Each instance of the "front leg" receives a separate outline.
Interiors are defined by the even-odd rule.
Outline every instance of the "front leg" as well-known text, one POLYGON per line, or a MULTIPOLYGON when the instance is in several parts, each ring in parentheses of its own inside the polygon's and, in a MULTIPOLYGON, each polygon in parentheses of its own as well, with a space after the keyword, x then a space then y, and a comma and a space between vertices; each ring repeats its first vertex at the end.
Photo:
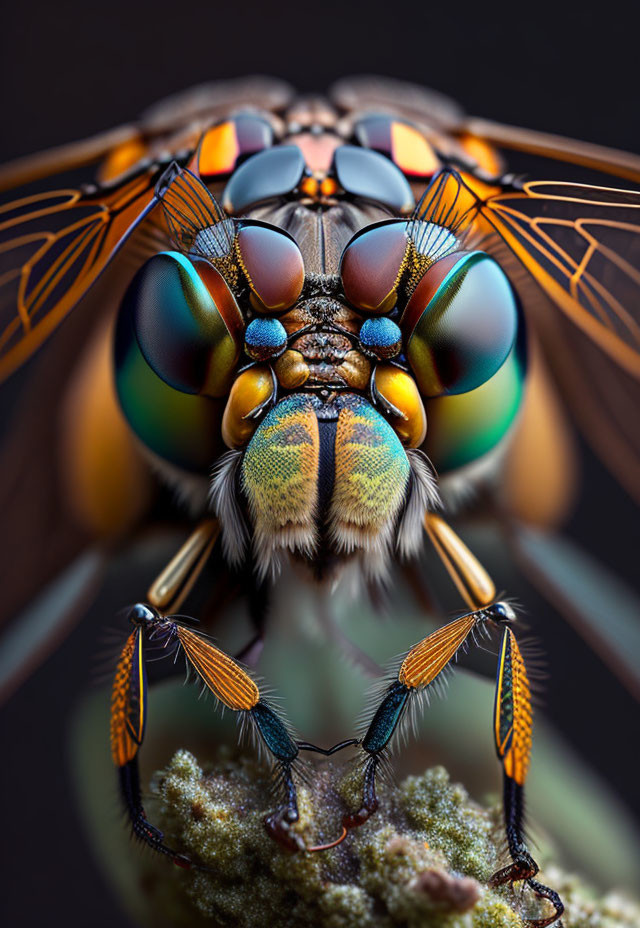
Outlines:
POLYGON ((117 769, 120 793, 134 836, 156 851, 170 858, 179 866, 190 867, 189 859, 175 851, 164 843, 164 834, 147 820, 141 797, 138 762, 138 752, 143 742, 147 716, 147 677, 144 653, 145 622, 154 622, 157 614, 140 604, 131 609, 130 620, 134 627, 125 643, 118 662, 112 690, 110 735, 112 758, 117 769))
POLYGON ((529 683, 523 659, 511 626, 516 615, 508 604, 494 604, 495 585, 484 568, 453 530, 440 516, 428 512, 425 518, 425 529, 463 599, 473 608, 494 611, 499 607, 504 627, 499 660, 494 711, 494 734, 497 752, 503 766, 504 778, 504 814, 507 842, 512 863, 494 873, 490 883, 495 886, 524 880, 538 897, 550 901, 555 912, 546 918, 525 920, 533 928, 544 928, 561 917, 564 907, 557 893, 534 879, 539 869, 526 844, 524 833, 524 785, 529 766, 532 740, 532 715, 529 683))
POLYGON ((474 610, 459 617, 431 634, 413 647, 403 659, 397 673, 386 689, 360 744, 365 755, 363 792, 361 808, 343 818, 343 825, 347 830, 363 825, 377 809, 376 775, 391 741, 403 720, 410 702, 435 683, 474 630, 488 622, 499 623, 510 620, 510 608, 507 604, 498 602, 483 609, 474 610))
POLYGON ((503 767, 504 781, 504 811, 507 840, 512 863, 496 872, 490 881, 493 886, 524 880, 537 897, 551 902, 554 912, 545 917, 525 920, 533 928, 544 928, 561 918, 565 907, 556 892, 535 879, 539 868, 527 847, 524 834, 523 808, 524 785, 529 767, 532 739, 532 715, 529 683, 525 664, 512 628, 506 627, 503 633, 499 656, 494 709, 494 731, 496 750, 503 767))

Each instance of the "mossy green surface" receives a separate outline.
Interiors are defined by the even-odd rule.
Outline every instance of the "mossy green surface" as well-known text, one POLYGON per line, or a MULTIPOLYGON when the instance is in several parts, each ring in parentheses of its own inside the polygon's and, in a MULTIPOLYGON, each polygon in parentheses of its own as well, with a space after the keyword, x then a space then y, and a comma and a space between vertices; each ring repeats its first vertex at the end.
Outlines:
MULTIPOLYGON (((178 750, 168 767, 154 775, 154 800, 148 804, 152 820, 166 832, 167 841, 209 869, 184 871, 146 854, 143 861, 145 889, 152 925, 233 926, 240 928, 373 928, 445 926, 451 928, 520 928, 523 916, 538 915, 542 908, 529 890, 518 894, 507 888, 496 891, 487 888, 487 880, 504 860, 500 809, 486 809, 471 800, 462 786, 451 782, 443 767, 435 767, 396 786, 382 783, 380 808, 365 826, 353 831, 339 847, 319 853, 289 853, 269 839, 262 823, 270 802, 270 781, 265 769, 252 760, 223 753, 204 774, 193 754, 178 750)), ((358 807, 362 772, 326 762, 306 769, 314 788, 299 787, 300 820, 295 827, 307 846, 331 841, 338 834, 343 813, 358 807)), ((541 878, 560 892, 566 904, 564 928, 640 928, 640 907, 614 893, 597 901, 579 882, 545 863, 541 878)))

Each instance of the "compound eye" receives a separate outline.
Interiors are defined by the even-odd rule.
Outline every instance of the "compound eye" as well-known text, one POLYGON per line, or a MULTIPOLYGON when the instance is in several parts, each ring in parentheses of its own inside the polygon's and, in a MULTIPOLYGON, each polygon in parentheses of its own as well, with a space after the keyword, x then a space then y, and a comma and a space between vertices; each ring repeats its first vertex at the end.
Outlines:
POLYGON ((358 121, 354 128, 354 133, 361 146, 378 151, 387 157, 406 175, 423 178, 430 178, 441 165, 431 146, 417 128, 409 123, 393 119, 386 115, 370 115, 358 121))
POLYGON ((457 252, 435 262, 422 277, 408 303, 400 323, 406 338, 408 359, 422 394, 428 397, 465 393, 479 387, 495 374, 507 358, 516 337, 518 322, 518 303, 509 281, 497 263, 482 252, 465 253, 457 252))
POLYGON ((400 351, 402 346, 402 332, 395 322, 385 317, 374 317, 366 320, 360 329, 359 338, 362 349, 365 354, 382 360, 394 358, 400 351))
POLYGON ((220 397, 228 392, 234 369, 241 350, 244 321, 234 297, 221 275, 204 259, 189 259, 177 252, 166 252, 151 257, 136 275, 123 300, 122 312, 130 313, 137 342, 146 361, 156 374, 170 386, 185 393, 220 397))
POLYGON ((238 233, 236 242, 237 252, 241 266, 251 290, 252 304, 257 311, 262 313, 279 312, 288 308, 299 298, 304 282, 304 265, 302 255, 295 241, 282 231, 268 226, 247 223, 242 225, 238 233))
POLYGON ((335 151, 333 169, 339 184, 348 194, 382 204, 399 213, 408 214, 416 204, 410 185, 400 170, 385 157, 377 152, 372 150, 350 145, 342 145, 335 151))
POLYGON ((256 204, 288 195, 296 189, 302 179, 306 167, 303 155, 296 145, 287 146, 283 145, 264 151, 252 156, 242 163, 232 175, 223 193, 222 204, 227 213, 232 214, 242 213, 256 204))
POLYGON ((386 223, 366 229, 354 237, 345 248, 341 260, 340 273, 346 298, 355 307, 364 313, 385 314, 394 306, 409 243, 405 221, 386 223))
POLYGON ((245 335, 245 351, 253 359, 257 361, 264 361, 271 358, 275 358, 284 352, 287 344, 287 334, 285 328, 279 320, 271 318, 256 318, 248 326, 245 335))
POLYGON ((267 120, 253 114, 244 113, 236 116, 208 130, 203 137, 196 156, 195 172, 206 181, 232 173, 240 161, 247 157, 271 147, 274 136, 273 129, 267 120))

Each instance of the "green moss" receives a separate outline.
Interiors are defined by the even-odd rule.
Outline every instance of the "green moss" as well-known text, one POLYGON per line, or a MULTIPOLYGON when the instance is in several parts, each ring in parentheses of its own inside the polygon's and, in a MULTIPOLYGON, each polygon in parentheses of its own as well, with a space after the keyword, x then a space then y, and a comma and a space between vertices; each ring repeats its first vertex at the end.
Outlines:
MULTIPOLYGON (((353 831, 339 847, 322 853, 289 853, 267 837, 262 818, 275 805, 268 773, 253 760, 223 752, 213 767, 204 774, 192 753, 178 751, 167 768, 157 773, 152 784, 155 800, 148 805, 151 817, 166 833, 167 841, 201 863, 208 871, 182 871, 151 855, 144 856, 145 890, 152 924, 252 928, 388 928, 398 925, 408 928, 520 928, 522 915, 536 915, 541 909, 531 892, 518 897, 508 889, 492 891, 485 882, 504 859, 500 851, 503 841, 499 810, 483 808, 471 800, 462 786, 452 783, 443 767, 435 767, 395 788, 382 784, 380 808, 365 826, 353 831)), ((332 840, 337 834, 343 813, 358 806, 361 773, 326 762, 308 769, 314 792, 303 786, 299 790, 300 820, 295 827, 307 846, 332 840)), ((614 894, 597 901, 574 879, 549 866, 541 878, 560 892, 567 906, 564 928, 640 928, 640 908, 614 894)))

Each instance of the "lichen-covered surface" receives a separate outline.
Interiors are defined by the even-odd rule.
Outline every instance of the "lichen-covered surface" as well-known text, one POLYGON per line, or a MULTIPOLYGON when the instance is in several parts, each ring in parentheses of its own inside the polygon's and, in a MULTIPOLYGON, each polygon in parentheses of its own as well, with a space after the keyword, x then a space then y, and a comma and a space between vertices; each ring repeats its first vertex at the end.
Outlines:
MULTIPOLYGON (((437 926, 449 928, 521 927, 521 918, 541 911, 531 891, 490 890, 485 883, 504 858, 499 808, 484 809, 471 800, 462 786, 451 782, 444 768, 436 767, 395 787, 382 785, 380 810, 365 826, 352 832, 338 848, 318 853, 289 853, 267 838, 263 823, 269 787, 263 767, 248 759, 222 755, 213 768, 203 773, 192 753, 178 751, 167 768, 155 774, 155 800, 148 808, 171 844, 196 859, 211 872, 183 871, 146 855, 144 884, 152 922, 155 926, 237 926, 241 928, 374 928, 437 926)), ((300 787, 300 821, 296 827, 308 846, 332 840, 339 833, 342 814, 358 807, 361 776, 357 769, 326 763, 307 768, 314 790, 300 787)), ((567 908, 564 928, 640 928, 640 907, 615 893, 596 900, 578 881, 547 864, 542 854, 543 880, 561 893, 567 908)))

